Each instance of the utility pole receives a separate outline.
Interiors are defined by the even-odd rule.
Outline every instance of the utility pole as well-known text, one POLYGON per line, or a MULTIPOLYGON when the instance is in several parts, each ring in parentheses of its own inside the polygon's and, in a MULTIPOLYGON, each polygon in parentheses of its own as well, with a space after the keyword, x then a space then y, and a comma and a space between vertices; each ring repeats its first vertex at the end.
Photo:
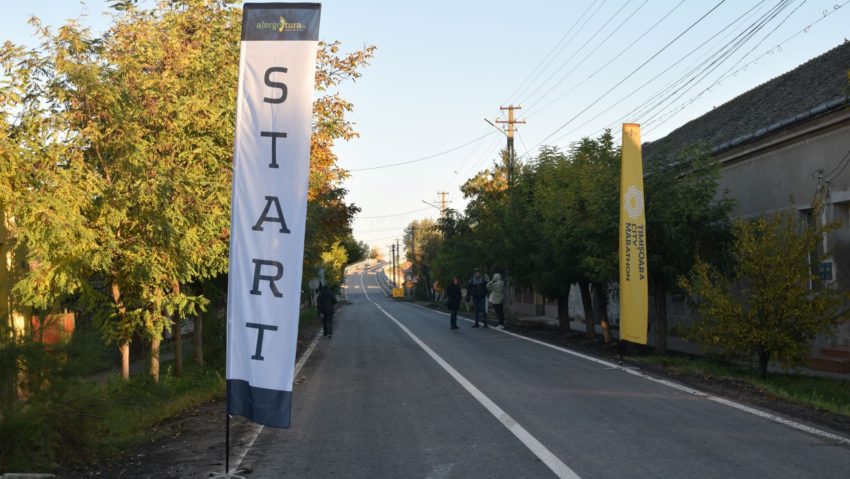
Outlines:
POLYGON ((525 124, 525 120, 516 120, 514 114, 515 110, 521 109, 521 106, 510 105, 506 107, 500 106, 501 111, 508 110, 508 121, 496 119, 496 123, 503 124, 507 124, 507 134, 508 168, 508 188, 510 189, 512 185, 515 156, 514 143, 514 134, 516 131, 516 124, 525 124))
MULTIPOLYGON (((400 255, 399 240, 397 237, 396 242, 395 252, 396 256, 396 269, 394 272, 394 281, 396 281, 397 281, 396 276, 396 271, 400 272, 400 255)), ((396 282, 396 286, 398 286, 398 283, 396 282)))
POLYGON ((395 287, 396 286, 395 281, 395 244, 391 244, 390 246, 391 254, 390 263, 391 261, 391 270, 393 287, 395 287))
POLYGON ((444 214, 446 209, 447 200, 446 202, 446 196, 450 193, 443 191, 438 193, 440 196, 440 214, 441 218, 444 214))

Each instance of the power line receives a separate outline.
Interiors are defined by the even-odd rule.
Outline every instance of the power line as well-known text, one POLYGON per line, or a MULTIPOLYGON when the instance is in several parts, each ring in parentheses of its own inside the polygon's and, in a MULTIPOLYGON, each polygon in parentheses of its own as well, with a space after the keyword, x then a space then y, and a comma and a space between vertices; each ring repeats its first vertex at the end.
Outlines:
MULTIPOLYGON (((604 5, 607 0, 603 0, 589 16, 584 21, 574 33, 571 37, 559 50, 552 59, 553 60, 569 45, 579 32, 581 32, 588 23, 598 12, 604 5)), ((557 71, 550 73, 549 77, 548 77, 526 96, 526 99, 534 94, 547 83, 552 76, 558 72, 557 71)), ((538 78, 545 72, 546 68, 545 68, 539 72, 539 73, 535 80, 538 78)), ((533 82, 527 86, 530 88, 534 83, 533 82)), ((517 103, 523 103, 520 101, 514 101, 517 103)))
MULTIPOLYGON (((532 109, 544 99, 562 83, 598 50, 614 36, 610 34, 605 36, 601 42, 600 42, 566 73, 544 93, 528 106, 527 111, 532 109)), ((620 24, 613 29, 615 32, 620 30, 629 20, 633 19, 635 14, 645 6, 648 0, 644 0, 638 7, 629 14, 626 17, 620 24)), ((578 49, 580 50, 605 28, 625 7, 625 5, 613 16, 583 45, 578 49)), ((523 118, 527 119, 531 114, 526 114, 523 118)))
POLYGON ((835 179, 842 174, 849 163, 850 165, 850 148, 842 159, 830 172, 823 175, 824 181, 829 182, 835 179))
MULTIPOLYGON (((530 93, 517 103, 526 103, 531 98, 558 73, 580 52, 612 21, 623 11, 630 0, 627 0, 620 8, 616 10, 612 16, 608 18, 599 29, 595 32, 580 46, 554 71, 530 93)), ((544 92, 543 98, 551 89, 545 93, 544 92)))
MULTIPOLYGON (((738 38, 755 23, 751 23, 743 31, 735 34, 734 29, 721 39, 722 46, 715 50, 710 50, 702 57, 685 68, 685 72, 681 76, 675 77, 643 102, 613 123, 610 126, 620 122, 627 118, 633 118, 638 117, 646 113, 648 107, 655 104, 658 99, 671 90, 675 88, 693 73, 701 69, 734 41, 734 38, 738 38), (734 34, 733 40, 727 40, 727 36, 734 34)), ((762 0, 722 29, 717 32, 667 68, 667 70, 671 69, 717 38, 728 29, 734 27, 741 21, 747 22, 751 13, 755 13, 766 0, 762 0)), ((665 72, 661 72, 639 88, 642 88, 659 78, 665 72)))
POLYGON ((413 210, 405 212, 393 214, 373 216, 364 216, 356 215, 354 219, 372 219, 385 218, 405 215, 425 211, 430 208, 423 208, 421 209, 413 210))
MULTIPOLYGON (((694 73, 689 80, 667 95, 646 111, 645 115, 661 107, 665 102, 674 103, 689 91, 706 78, 730 58, 763 28, 786 8, 791 4, 793 0, 785 0, 777 4, 777 5, 755 23, 748 28, 743 35, 739 35, 734 44, 720 52, 714 60, 699 72, 694 73), (674 96, 672 100, 669 99, 674 96)), ((651 115, 645 122, 648 123, 659 116, 664 110, 662 109, 651 115)))
MULTIPOLYGON (((808 25, 793 35, 785 39, 765 52, 736 70, 730 71, 748 56, 751 51, 741 59, 721 76, 717 78, 714 82, 699 93, 681 104, 664 118, 654 123, 653 129, 665 123, 685 108, 695 102, 714 87, 730 77, 735 76, 750 65, 757 63, 762 58, 767 55, 782 51, 782 45, 799 35, 808 31, 813 26, 848 4, 850 1, 840 4, 834 5, 833 10, 825 12, 822 17, 808 25)), ((768 34, 759 45, 770 36, 768 34)), ((799 5, 795 11, 800 8, 799 5)))
MULTIPOLYGON (((652 83, 698 51, 726 31, 748 16, 767 0, 762 0, 742 14, 732 22, 728 24, 723 28, 693 49, 682 56, 672 64, 665 68, 661 69, 659 73, 642 84, 616 101, 615 104, 619 104, 652 83)), ((669 82, 657 92, 653 94, 645 101, 627 113, 600 130, 597 133, 613 127, 622 122, 627 118, 638 116, 643 109, 683 80, 691 72, 697 69, 707 61, 715 56, 716 52, 705 58, 698 60, 686 69, 688 73, 669 82)), ((605 110, 596 115, 574 129, 566 133, 568 134, 573 132, 608 112, 609 111, 605 110)), ((563 138, 566 134, 558 138, 563 138)))
MULTIPOLYGON (((534 145, 533 149, 540 145, 560 131, 586 111, 598 103, 601 99, 605 98, 608 94, 622 84, 645 66, 698 24, 714 11, 722 5, 727 0, 721 0, 695 22, 693 23, 644 62, 590 104, 559 127, 553 132, 534 145)), ((532 151, 530 150, 522 154, 520 158, 532 151)))
POLYGON ((469 145, 477 142, 493 134, 495 132, 488 132, 488 133, 462 144, 447 150, 427 156, 412 160, 387 164, 370 167, 350 169, 348 171, 350 172, 374 170, 405 165, 432 159, 459 150, 469 145))
POLYGON ((598 0, 594 0, 576 21, 564 34, 555 45, 537 65, 514 91, 510 95, 508 99, 503 103, 508 104, 512 103, 515 95, 519 92, 538 70, 546 61, 564 40, 567 36, 576 26, 598 0))
MULTIPOLYGON (((661 69, 659 73, 622 97, 614 102, 615 105, 621 103, 656 80, 669 72, 669 70, 682 62, 716 38, 725 31, 734 26, 744 18, 748 16, 767 0, 761 0, 760 3, 754 6, 699 45, 681 57, 671 65, 665 68, 661 69)), ((627 118, 631 117, 636 111, 640 110, 660 96, 686 78, 690 72, 697 69, 708 60, 702 60, 694 63, 698 66, 691 69, 689 73, 669 83, 658 92, 650 96, 650 98, 634 109, 622 116, 612 123, 596 132, 598 133, 612 127, 627 118)), ((585 126, 591 122, 609 112, 609 110, 605 109, 574 128, 566 132, 553 142, 556 143, 570 134, 585 126)), ((717 55, 716 51, 713 55, 709 55, 709 59, 717 55)))
MULTIPOLYGON (((627 46, 618 53, 607 62, 589 75, 577 84, 567 90, 558 97, 548 103, 533 113, 538 113, 548 108, 559 101, 567 95, 573 92, 574 89, 582 85, 608 66, 615 61, 627 51, 637 44, 641 40, 652 31, 661 23, 683 4, 687 0, 682 0, 671 9, 655 23, 627 46)), ((530 106, 523 118, 526 119, 530 117, 528 110, 532 109, 530 106)))

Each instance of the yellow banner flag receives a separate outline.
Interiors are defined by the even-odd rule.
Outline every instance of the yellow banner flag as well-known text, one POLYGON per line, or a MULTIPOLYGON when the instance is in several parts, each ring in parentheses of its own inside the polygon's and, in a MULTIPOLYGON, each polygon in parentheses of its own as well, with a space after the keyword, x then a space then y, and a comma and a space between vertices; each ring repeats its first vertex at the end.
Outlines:
POLYGON ((645 221, 640 128, 639 124, 623 124, 620 199, 619 278, 620 292, 620 339, 634 343, 647 344, 648 302, 648 276, 645 221))

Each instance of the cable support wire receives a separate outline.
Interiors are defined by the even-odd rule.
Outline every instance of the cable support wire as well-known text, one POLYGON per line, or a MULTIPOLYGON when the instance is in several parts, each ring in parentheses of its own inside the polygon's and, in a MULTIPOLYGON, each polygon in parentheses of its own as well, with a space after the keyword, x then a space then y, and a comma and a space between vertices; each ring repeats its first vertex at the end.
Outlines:
MULTIPOLYGON (((669 67, 668 71, 720 36, 727 28, 732 30, 721 38, 719 43, 723 43, 723 47, 715 50, 710 49, 697 60, 685 68, 685 73, 675 77, 633 109, 606 127, 611 128, 626 119, 633 119, 641 117, 655 105, 659 98, 668 93, 696 72, 700 70, 733 42, 735 38, 739 38, 753 23, 736 34, 731 28, 743 20, 744 23, 749 22, 749 17, 767 0, 762 0, 732 22, 695 48, 669 67), (728 40, 730 35, 734 35, 733 40, 728 40)), ((663 71, 639 88, 653 82, 667 72, 663 71)))
POLYGON ((553 47, 526 77, 514 91, 510 94, 508 98, 504 103, 508 104, 517 103, 513 101, 515 96, 537 72, 540 67, 546 62, 552 54, 582 19, 592 8, 593 5, 599 0, 593 0, 593 1, 584 12, 562 36, 557 43, 553 47))
MULTIPOLYGON (((628 45, 613 57, 600 67, 575 85, 567 89, 559 96, 542 107, 538 110, 533 112, 535 114, 539 113, 547 109, 568 95, 574 92, 574 89, 582 85, 591 79, 596 75, 615 61, 633 47, 652 31, 682 5, 687 0, 682 0, 671 9, 648 29, 641 34, 638 38, 628 43, 628 45)), ((532 113, 531 106, 524 111, 526 112, 522 117, 523 120, 529 119, 532 113)))
MULTIPOLYGON (((599 11, 605 4, 607 0, 603 0, 594 11, 590 14, 573 34, 570 38, 558 51, 552 58, 552 63, 587 25, 589 22, 599 11)), ((556 74, 558 70, 556 70, 550 74, 543 82, 538 84, 530 93, 526 95, 526 98, 533 96, 538 91, 547 83, 552 76, 556 74)), ((539 73, 535 80, 540 78, 540 77, 546 70, 545 66, 539 73)), ((534 81, 527 86, 530 88, 534 85, 534 81)), ((515 101, 511 103, 522 103, 519 101, 515 101)))
MULTIPOLYGON (((620 31, 629 20, 635 18, 636 13, 642 9, 649 1, 645 0, 640 5, 626 16, 621 23, 614 28, 612 32, 604 36, 602 40, 577 63, 554 84, 550 88, 534 101, 525 109, 526 113, 522 118, 528 118, 535 107, 576 71, 581 66, 595 53, 610 40, 614 37, 614 32, 620 31)), ((579 50, 580 50, 591 40, 601 32, 603 28, 609 24, 623 9, 625 5, 604 24, 579 50)), ((547 105, 551 105, 550 101, 547 105)))
MULTIPOLYGON (((591 42, 598 36, 600 32, 622 12, 631 0, 626 0, 626 2, 609 17, 607 21, 588 38, 583 44, 573 51, 572 55, 571 55, 541 83, 530 93, 525 96, 519 103, 526 103, 544 86, 557 74, 591 42)), ((543 97, 551 91, 551 87, 547 92, 543 94, 543 97)), ((567 75, 576 69, 574 67, 567 75)))
MULTIPOLYGON (((493 153, 493 149, 497 147, 499 143, 500 138, 495 136, 494 141, 487 143, 488 147, 483 150, 483 155, 479 156, 478 160, 474 161, 465 171, 465 173, 457 175, 462 179, 454 184, 459 190, 462 184, 460 181, 464 182, 468 180, 467 175, 477 168, 480 163, 485 160, 493 153)), ((440 189, 446 190, 445 187, 440 189)), ((459 172, 462 170, 456 170, 459 172)))
MULTIPOLYGON (((716 85, 720 84, 731 76, 735 76, 742 71, 745 71, 747 67, 753 64, 757 64, 760 59, 767 55, 772 54, 774 51, 781 52, 784 44, 802 33, 807 32, 813 26, 848 4, 850 0, 842 4, 833 5, 833 10, 825 11, 822 17, 815 21, 809 24, 801 30, 771 48, 742 67, 732 71, 750 52, 741 59, 710 85, 699 93, 681 104, 664 118, 654 123, 655 128, 663 124, 685 108, 689 106, 699 99, 716 85)), ((759 45, 764 42, 767 38, 766 36, 759 45)), ((801 4, 795 10, 800 9, 801 4)))
POLYGON ((842 159, 829 173, 823 174, 823 181, 828 183, 834 180, 839 177, 850 163, 850 148, 847 152, 842 159))
MULTIPOLYGON (((615 104, 619 104, 654 82, 684 61, 694 55, 698 51, 744 19, 746 20, 753 12, 767 1, 762 0, 726 26, 685 54, 672 64, 665 68, 661 69, 659 73, 616 101, 615 104)), ((602 128, 599 132, 615 127, 627 119, 641 115, 645 108, 688 76, 686 74, 673 79, 646 100, 630 111, 602 128)), ((717 53, 710 53, 689 65, 686 69, 689 73, 698 69, 717 53)), ((579 128, 607 113, 609 110, 604 110, 579 126, 579 128)), ((725 41, 725 36, 720 41, 725 41)), ((575 129, 567 133, 573 133, 575 129)))
MULTIPOLYGON (((781 52, 784 45, 800 35, 808 32, 813 27, 827 18, 843 7, 850 4, 850 0, 834 5, 832 10, 823 11, 822 16, 808 24, 803 28, 775 45, 748 63, 718 79, 715 84, 719 83, 739 73, 768 55, 781 52)), ((619 103, 640 91, 699 50, 734 25, 738 24, 744 18, 749 16, 767 0, 762 0, 707 40, 683 56, 674 63, 649 80, 618 100, 615 104, 619 103)), ((668 83, 661 89, 629 112, 595 132, 594 135, 599 134, 607 129, 611 129, 628 118, 634 118, 644 113, 648 105, 650 105, 661 96, 677 85, 686 76, 682 76, 668 83)), ((560 139, 572 133, 585 126, 592 121, 609 112, 609 110, 604 110, 559 138, 560 139)), ((694 63, 686 69, 689 71, 705 63, 708 59, 704 58, 694 63)), ((644 132, 647 133, 658 127, 662 123, 656 123, 654 128, 650 128, 644 132)), ((697 99, 696 97, 691 99, 688 105, 697 99)), ((715 54, 711 54, 706 58, 712 58, 715 54)), ((615 131, 615 135, 620 133, 615 131)))
MULTIPOLYGON (((618 105, 657 80, 671 69, 679 64, 732 27, 748 16, 767 0, 763 0, 757 4, 693 49, 681 57, 668 67, 661 69, 659 73, 616 101, 612 105, 618 105)), ((715 57, 719 53, 715 52, 704 59, 692 64, 688 73, 670 82, 658 92, 652 95, 645 101, 615 121, 599 130, 597 134, 607 129, 611 129, 618 124, 628 118, 635 118, 635 113, 644 109, 660 96, 676 86, 693 72, 701 68, 710 59, 715 57)), ((569 135, 609 112, 611 107, 608 107, 574 128, 560 136, 552 143, 557 143, 569 135)), ((723 48, 727 47, 732 42, 728 42, 723 48)), ((740 32, 736 37, 740 37, 740 32)))
MULTIPOLYGON (((447 186, 454 180, 458 173, 466 164, 469 159, 475 157, 478 153, 481 146, 488 143, 485 141, 477 143, 474 148, 469 152, 461 162, 460 165, 448 179, 439 190, 445 190, 447 186)), ((484 132, 491 131, 489 126, 485 128, 484 132)), ((493 139, 498 140, 498 136, 493 139)))
MULTIPOLYGON (((697 72, 686 82, 654 105, 645 114, 649 114, 654 111, 656 111, 641 123, 651 124, 665 109, 660 107, 665 103, 672 105, 680 99, 689 91, 705 79, 730 58, 763 28, 793 2, 793 0, 786 0, 777 5, 777 7, 769 12, 769 16, 761 18, 759 23, 754 26, 742 37, 738 39, 734 45, 711 62, 703 71, 697 72)), ((738 63, 745 58, 767 38, 775 31, 775 29, 770 32, 752 49, 747 53, 742 56, 738 63)), ((788 17, 786 17, 776 28, 782 25, 788 17)), ((797 8, 807 1, 804 0, 797 8)))
POLYGON ((393 214, 384 215, 370 216, 365 216, 355 215, 355 219, 373 219, 386 218, 398 216, 402 216, 406 215, 421 212, 427 210, 431 208, 420 208, 422 209, 413 210, 405 212, 393 214))
POLYGON ((400 234, 394 234, 396 235, 385 236, 377 238, 375 238, 357 239, 360 241, 369 242, 373 242, 384 241, 390 239, 400 238, 400 234))
POLYGON ((488 132, 488 133, 455 147, 427 156, 411 160, 369 167, 348 169, 349 172, 364 171, 387 168, 392 167, 401 166, 424 161, 448 154, 461 149, 469 145, 479 141, 494 134, 496 132, 488 132))
MULTIPOLYGON (((624 84, 625 82, 673 44, 697 25, 723 4, 727 0, 721 0, 697 20, 689 26, 649 58, 619 81, 613 86, 590 104, 572 117, 531 148, 536 148, 555 135, 585 112, 594 106, 620 85, 624 84)), ((516 159, 519 159, 525 156, 532 150, 528 150, 516 159)))

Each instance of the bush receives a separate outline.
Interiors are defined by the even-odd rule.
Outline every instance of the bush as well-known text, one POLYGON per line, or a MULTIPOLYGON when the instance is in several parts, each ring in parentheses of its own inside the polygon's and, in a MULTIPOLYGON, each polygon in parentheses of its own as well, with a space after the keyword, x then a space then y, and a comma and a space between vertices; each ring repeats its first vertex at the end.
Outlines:
MULTIPOLYGON (((7 365, 0 372, 0 381, 27 393, 12 401, 4 401, 0 421, 0 472, 41 472, 54 470, 60 465, 71 466, 98 461, 118 454, 148 437, 152 426, 184 409, 223 395, 224 382, 219 372, 190 364, 182 378, 172 376, 168 367, 157 384, 146 374, 135 375, 128 383, 117 379, 103 384, 72 373, 87 369, 78 364, 72 367, 63 362, 64 357, 73 357, 72 348, 49 351, 38 343, 25 343, 0 350, 0 364, 7 365), (10 369, 9 363, 19 365, 10 369)), ((84 349, 93 346, 84 340, 80 345, 87 344, 84 349)))

